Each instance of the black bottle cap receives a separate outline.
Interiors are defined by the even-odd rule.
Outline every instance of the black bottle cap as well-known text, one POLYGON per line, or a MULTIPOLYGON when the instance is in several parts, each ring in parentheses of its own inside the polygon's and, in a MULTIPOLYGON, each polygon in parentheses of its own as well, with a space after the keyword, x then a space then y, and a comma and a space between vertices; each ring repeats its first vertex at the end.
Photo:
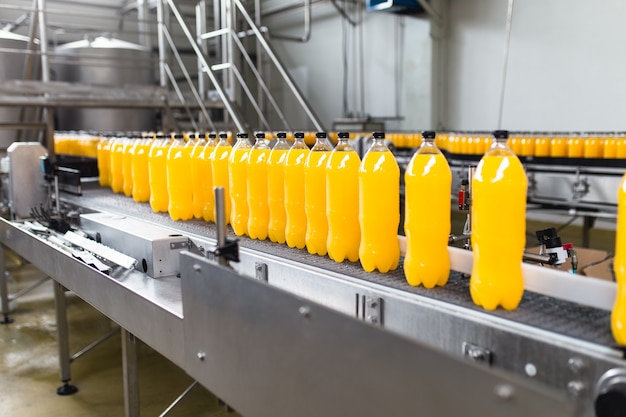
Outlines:
POLYGON ((373 137, 376 139, 384 139, 385 137, 385 133, 383 132, 373 132, 373 137))
POLYGON ((324 139, 327 138, 327 133, 325 132, 317 132, 316 134, 316 138, 320 139, 324 139))
POLYGON ((213 139, 215 139, 217 136, 218 135, 214 132, 212 132, 208 134, 208 138, 213 139))
POLYGON ((303 139, 305 137, 304 132, 296 132, 294 135, 295 138, 298 139, 303 139))
POLYGON ((508 139, 509 135, 509 132, 506 130, 497 130, 493 132, 494 137, 497 139, 508 139))
POLYGON ((183 139, 184 137, 184 135, 182 134, 175 134, 174 137, 174 139, 183 139))
POLYGON ((264 132, 256 132, 255 135, 256 138, 260 139, 264 139, 266 136, 264 132))
POLYGON ((195 139, 196 135, 195 137, 195 134, 189 134, 188 136, 189 140, 191 140, 195 139))
POLYGON ((344 139, 348 139, 350 135, 349 132, 338 132, 338 138, 344 139))
POLYGON ((243 138, 247 139, 249 137, 248 133, 242 132, 238 133, 237 134, 237 138, 243 138))
POLYGON ((285 139, 287 137, 287 133, 285 132, 278 132, 277 135, 278 138, 285 139))
POLYGON ((422 133, 422 137, 425 139, 434 139, 436 136, 436 132, 434 131, 423 131, 422 133))

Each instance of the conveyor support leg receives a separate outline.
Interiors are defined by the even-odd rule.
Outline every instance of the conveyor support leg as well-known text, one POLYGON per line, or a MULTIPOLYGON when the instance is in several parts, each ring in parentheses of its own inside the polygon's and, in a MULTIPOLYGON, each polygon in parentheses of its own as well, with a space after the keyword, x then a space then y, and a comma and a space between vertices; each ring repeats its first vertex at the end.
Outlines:
POLYGON ((56 390, 58 395, 72 395, 78 391, 77 387, 69 384, 71 377, 71 371, 70 364, 71 362, 69 348, 69 331, 67 317, 66 299, 65 294, 66 290, 59 282, 54 282, 54 291, 56 315, 60 371, 60 379, 64 384, 56 390))
POLYGON ((583 219, 582 242, 582 246, 586 248, 589 248, 590 240, 590 232, 593 227, 594 227, 596 218, 591 216, 584 216, 583 219))
POLYGON ((6 275, 5 256, 5 251, 4 247, 0 245, 0 298, 2 317, 0 324, 9 324, 13 322, 13 319, 9 316, 10 310, 8 288, 8 276, 6 275))
POLYGON ((138 342, 135 336, 126 330, 122 328, 122 354, 124 395, 125 409, 125 417, 140 417, 140 412, 139 386, 138 373, 137 346, 138 342))

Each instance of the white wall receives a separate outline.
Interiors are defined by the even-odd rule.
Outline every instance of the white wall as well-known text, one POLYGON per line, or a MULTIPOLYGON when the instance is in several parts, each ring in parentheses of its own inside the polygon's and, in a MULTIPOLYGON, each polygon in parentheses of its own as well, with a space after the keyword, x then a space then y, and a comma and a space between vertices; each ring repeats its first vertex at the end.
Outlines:
MULTIPOLYGON (((508 73, 502 127, 514 130, 549 130, 553 131, 586 130, 626 130, 624 103, 626 99, 626 55, 622 52, 626 41, 626 1, 619 0, 517 0, 514 7, 508 73)), ((446 52, 446 74, 444 108, 440 124, 451 129, 494 129, 497 124, 503 64, 507 0, 449 0, 449 25, 446 52)))
MULTIPOLYGON (((333 120, 342 117, 343 84, 342 55, 342 33, 341 18, 331 4, 327 3, 313 8, 313 22, 311 39, 306 44, 272 39, 271 43, 309 101, 325 128, 331 128, 333 120)), ((357 69, 358 61, 354 60, 357 46, 356 35, 351 38, 355 41, 350 43, 349 110, 358 112, 362 111, 373 117, 396 116, 395 73, 396 49, 394 45, 395 34, 394 27, 399 21, 396 15, 383 12, 365 12, 363 22, 364 56, 364 109, 361 108, 359 73, 357 69)), ((399 110, 403 120, 387 122, 387 129, 424 129, 430 127, 431 115, 430 108, 431 86, 431 45, 429 32, 430 22, 424 18, 403 17, 404 42, 403 81, 401 89, 399 110)), ((291 15, 283 15, 266 19, 263 23, 269 26, 272 33, 302 34, 303 15, 299 12, 291 15)), ((288 118, 298 129, 307 121, 295 107, 287 92, 279 88, 277 95, 287 102, 288 118)))

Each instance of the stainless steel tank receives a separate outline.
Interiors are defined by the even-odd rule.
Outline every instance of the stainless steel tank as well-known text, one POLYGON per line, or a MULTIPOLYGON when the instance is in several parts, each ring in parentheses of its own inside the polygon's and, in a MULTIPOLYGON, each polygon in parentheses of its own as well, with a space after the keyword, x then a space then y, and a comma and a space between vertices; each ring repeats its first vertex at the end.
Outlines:
MULTIPOLYGON (((28 55, 19 53, 9 52, 0 52, 0 82, 4 82, 10 80, 24 80, 26 73, 26 64, 28 55)), ((2 30, 0 30, 0 48, 5 49, 17 50, 27 52, 30 45, 30 39, 29 37, 2 30)), ((21 109, 14 106, 0 106, 0 123, 17 123, 21 120, 28 120, 32 117, 32 109, 21 109)), ((5 149, 18 138, 18 131, 0 129, 0 149, 5 149)), ((22 132, 21 138, 32 137, 37 132, 29 131, 22 132)), ((39 55, 34 56, 35 68, 39 68, 39 55)), ((39 77, 38 70, 33 73, 33 77, 39 77)))
MULTIPOLYGON (((55 48, 56 58, 52 68, 54 80, 74 82, 103 86, 150 85, 154 83, 154 73, 150 51, 140 45, 106 37, 99 37, 65 44, 55 48)), ((128 109, 94 108, 58 108, 57 113, 58 121, 57 130, 96 130, 135 131, 154 130, 156 126, 155 111, 151 109, 137 108, 128 109)))

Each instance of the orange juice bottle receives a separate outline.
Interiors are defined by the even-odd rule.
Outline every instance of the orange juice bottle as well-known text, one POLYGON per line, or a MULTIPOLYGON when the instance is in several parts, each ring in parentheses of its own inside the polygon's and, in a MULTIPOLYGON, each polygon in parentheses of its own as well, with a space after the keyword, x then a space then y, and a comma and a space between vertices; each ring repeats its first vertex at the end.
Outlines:
POLYGON ((479 162, 472 181, 472 247, 474 255, 473 267, 470 282, 470 293, 475 304, 489 310, 494 310, 500 305, 507 310, 514 310, 522 299, 524 284, 521 268, 522 257, 525 245, 525 223, 527 180, 522 164, 506 145, 508 131, 495 131, 495 143, 479 162))
POLYGON ((207 175, 203 172, 204 158, 204 149, 207 143, 205 134, 198 134, 192 150, 190 154, 191 170, 192 194, 193 216, 198 219, 203 218, 203 209, 205 202, 205 196, 203 184, 207 175))
POLYGON ((556 136, 551 139, 550 144, 550 156, 554 158, 567 157, 568 153, 568 146, 566 138, 561 136, 556 136))
POLYGON ((124 188, 123 163, 123 159, 125 143, 125 138, 117 137, 113 142, 111 146, 110 156, 111 182, 111 188, 114 193, 122 193, 124 188))
POLYGON ((538 137, 537 137, 535 141, 535 156, 538 157, 549 157, 550 155, 550 139, 543 135, 538 137))
POLYGON ((601 137, 594 136, 586 138, 584 145, 584 158, 603 158, 603 147, 604 143, 601 137))
POLYGON ((150 197, 149 171, 148 166, 148 156, 152 142, 152 140, 148 138, 142 138, 135 143, 131 151, 132 155, 131 170, 133 179, 132 194, 134 200, 138 202, 148 202, 150 197))
MULTIPOLYGON (((217 133, 209 133, 205 144, 203 148, 197 156, 199 165, 197 166, 199 176, 201 177, 200 185, 200 189, 197 197, 202 199, 202 218, 208 222, 215 222, 215 215, 214 210, 215 208, 214 199, 212 165, 212 158, 217 142, 217 133)), ((194 194, 194 204, 196 202, 194 194)))
POLYGON ((123 154, 122 158, 123 162, 122 174, 123 178, 123 190, 124 194, 128 197, 132 196, 133 181, 132 170, 133 147, 137 140, 137 135, 130 135, 124 142, 123 154))
POLYGON ((400 194, 399 168, 394 156, 386 146, 384 142, 385 134, 381 132, 374 132, 374 140, 359 168, 359 219, 361 231, 359 254, 360 261, 365 271, 370 272, 376 269, 383 273, 397 268, 400 256, 400 250, 397 236, 400 216, 399 198, 400 194))
POLYGON ((286 216, 285 201, 285 162, 290 146, 287 140, 287 136, 286 132, 279 132, 277 135, 277 141, 270 153, 267 164, 268 176, 268 201, 269 213, 268 236, 271 241, 279 243, 285 243, 286 216))
POLYGON ((148 164, 150 191, 150 204, 153 211, 158 212, 168 212, 169 197, 167 185, 167 174, 166 163, 168 148, 169 150, 170 140, 167 136, 159 135, 150 148, 148 159, 148 164))
POLYGON ((617 156, 617 140, 618 140, 614 135, 610 135, 604 139, 603 153, 603 157, 606 158, 616 158, 617 156))
POLYGON ((305 162, 310 151, 304 140, 305 136, 303 132, 296 132, 294 135, 294 142, 287 154, 285 161, 284 172, 285 185, 284 192, 286 216, 285 237, 288 246, 294 248, 303 249, 306 244, 306 232, 307 226, 305 204, 305 162))
POLYGON ((624 135, 620 135, 622 136, 617 137, 615 150, 616 148, 616 158, 621 159, 622 159, 626 158, 626 138, 624 135))
POLYGON ((111 180, 111 172, 110 168, 111 158, 111 145, 112 143, 111 138, 103 136, 98 144, 97 159, 97 163, 99 174, 99 184, 102 186, 110 186, 111 180))
POLYGON ((584 150, 585 140, 584 138, 577 135, 572 135, 568 140, 568 157, 573 158, 582 158, 584 154, 584 150))
POLYGON ((266 239, 268 235, 269 212, 268 199, 268 159, 271 151, 269 143, 264 132, 258 132, 256 135, 256 142, 250 151, 247 169, 247 201, 249 209, 248 226, 247 225, 249 238, 262 240, 266 239))
POLYGON ((358 219, 359 209, 359 193, 358 172, 361 161, 357 153, 349 143, 349 132, 339 132, 337 145, 331 153, 326 166, 326 213, 328 220, 328 232, 327 245, 329 257, 337 262, 343 262, 345 258, 352 262, 357 262, 360 240, 360 228, 358 219))
POLYGON ((317 254, 323 256, 327 254, 328 221, 326 211, 326 164, 332 148, 328 142, 326 132, 316 132, 316 142, 307 156, 305 163, 304 177, 306 222, 307 222, 305 239, 308 253, 317 254))
POLYGON ((535 142, 536 138, 529 134, 525 134, 521 139, 521 151, 520 155, 525 156, 533 156, 535 152, 535 142))
POLYGON ((236 235, 240 236, 248 233, 248 222, 249 212, 247 198, 247 167, 251 146, 249 142, 247 133, 237 133, 237 141, 231 152, 228 162, 228 166, 230 189, 231 206, 230 223, 236 235))
MULTIPOLYGON (((213 187, 222 187, 224 190, 225 221, 229 223, 231 214, 231 207, 230 186, 228 162, 232 151, 232 147, 228 140, 228 134, 224 132, 220 132, 219 137, 219 141, 210 156, 213 187)), ((213 207, 211 217, 214 222, 216 219, 214 197, 213 191, 212 190, 213 200, 213 207)), ((204 215, 208 214, 206 211, 208 207, 205 210, 204 215)))
POLYGON ((168 210, 170 217, 174 220, 190 220, 193 216, 193 195, 192 190, 190 160, 191 146, 187 146, 184 140, 184 135, 180 134, 176 134, 172 143, 167 152, 166 162, 167 184, 167 188, 169 197, 168 210))
POLYGON ((618 205, 617 218, 616 239, 615 256, 613 264, 613 268, 617 286, 617 292, 614 306, 611 317, 611 327, 613 336, 616 342, 621 346, 626 345, 626 173, 622 179, 618 192, 618 205))
POLYGON ((446 159, 434 143, 435 132, 428 131, 423 133, 423 143, 411 160, 405 173, 405 220, 404 227, 406 238, 406 253, 404 263, 404 272, 408 283, 413 286, 422 284, 427 288, 432 288, 438 285, 442 286, 447 283, 450 272, 450 261, 448 251, 448 239, 451 231, 450 208, 450 202, 452 175, 446 159))

